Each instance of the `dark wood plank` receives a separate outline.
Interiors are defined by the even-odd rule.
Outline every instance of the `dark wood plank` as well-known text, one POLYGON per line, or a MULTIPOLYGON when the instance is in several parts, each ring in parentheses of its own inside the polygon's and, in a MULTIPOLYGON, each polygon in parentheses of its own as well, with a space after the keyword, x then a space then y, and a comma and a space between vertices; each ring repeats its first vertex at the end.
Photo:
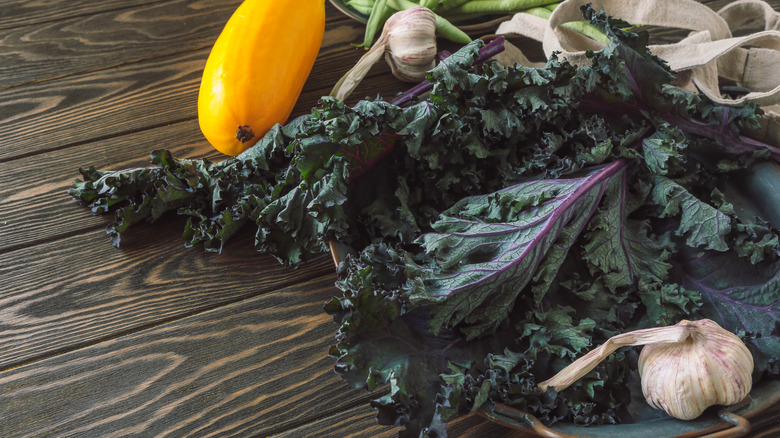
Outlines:
POLYGON ((0 132, 5 133, 0 140, 0 162, 99 138, 127 133, 157 125, 163 125, 196 116, 197 91, 206 54, 204 50, 144 63, 133 64, 76 77, 0 91, 0 132))
POLYGON ((135 167, 149 166, 149 152, 157 148, 166 147, 179 158, 207 158, 217 161, 224 157, 204 141, 195 118, 185 121, 95 142, 18 159, 0 167, 0 215, 3 219, 0 225, 0 253, 46 241, 81 230, 105 226, 107 218, 94 216, 66 194, 73 180, 80 178, 78 171, 79 166, 93 165, 101 169, 121 169, 135 167))
POLYGON ((401 428, 379 425, 376 420, 376 411, 367 403, 341 411, 334 415, 319 419, 295 428, 289 429, 281 433, 273 435, 273 438, 291 438, 308 437, 329 438, 350 438, 361 437, 384 438, 394 438, 398 436, 398 432, 401 428))
POLYGON ((0 260, 0 277, 4 284, 0 291, 0 370, 33 360, 93 343, 257 295, 334 271, 330 255, 324 254, 294 269, 284 267, 275 258, 255 252, 252 232, 242 232, 227 244, 223 254, 206 253, 200 248, 185 249, 181 237, 183 221, 177 218, 150 226, 142 224, 129 232, 120 249, 113 248, 102 229, 3 254, 0 260))
POLYGON ((321 308, 334 292, 332 275, 151 329, 21 367, 0 374, 0 436, 11 438, 19 436, 248 436, 266 436, 363 403, 366 395, 350 389, 332 372, 333 360, 326 355, 335 333, 335 325, 321 308))
MULTIPOLYGON (((77 17, 115 11, 117 10, 138 8, 157 3, 169 3, 176 0, 105 0, 98 2, 91 0, 3 0, 3 13, 0 17, 0 31, 12 28, 65 20, 77 17)), ((340 13, 328 1, 326 5, 328 14, 326 18, 328 22, 350 20, 350 18, 340 13)), ((228 0, 237 5, 236 0, 228 0)))
MULTIPOLYGON (((25 84, 55 78, 202 49, 210 49, 228 19, 242 0, 204 0, 197 2, 186 0, 175 0, 137 5, 132 8, 113 9, 108 12, 77 16, 69 19, 52 21, 41 24, 19 27, 2 31, 2 43, 0 47, 0 56, 4 61, 0 67, 0 90, 25 84)), ((328 8, 329 24, 344 22, 348 17, 333 12, 334 8, 328 8)))
POLYGON ((89 71, 211 47, 225 23, 238 6, 240 0, 221 1, 207 0, 196 2, 177 0, 140 5, 129 9, 122 9, 7 30, 3 32, 0 56, 4 61, 0 67, 0 89, 89 71))
POLYGON ((755 438, 771 438, 780 437, 780 402, 756 415, 748 418, 751 424, 751 432, 748 436, 755 438))
POLYGON ((99 2, 91 0, 8 0, 3 2, 2 9, 3 13, 0 17, 0 30, 16 27, 60 20, 86 15, 122 9, 132 8, 154 3, 158 3, 162 0, 104 0, 99 2))

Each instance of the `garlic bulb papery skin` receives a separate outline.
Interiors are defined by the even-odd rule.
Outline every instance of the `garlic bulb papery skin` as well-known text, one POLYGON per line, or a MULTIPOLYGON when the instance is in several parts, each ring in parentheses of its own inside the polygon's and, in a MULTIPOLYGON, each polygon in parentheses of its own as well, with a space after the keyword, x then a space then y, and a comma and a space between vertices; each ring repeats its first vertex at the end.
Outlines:
POLYGON ((649 405, 666 412, 677 419, 689 420, 699 417, 705 409, 713 405, 729 405, 737 403, 747 396, 752 386, 752 373, 754 365, 752 355, 740 338, 707 318, 696 321, 681 320, 677 325, 689 326, 693 329, 685 340, 675 343, 661 343, 645 345, 640 353, 638 365, 643 393, 649 405))
POLYGON ((427 76, 427 72, 435 66, 437 52, 436 39, 436 16, 430 9, 423 7, 414 7, 394 13, 385 23, 379 39, 343 77, 339 79, 329 94, 343 101, 348 98, 365 76, 373 65, 381 60, 383 54, 395 77, 406 82, 420 82, 427 76))
POLYGON ((435 66, 437 49, 436 40, 436 16, 430 9, 423 7, 414 7, 395 14, 389 18, 385 24, 384 31, 387 35, 388 50, 385 54, 385 59, 396 78, 406 82, 419 82, 426 78, 427 72, 435 66))

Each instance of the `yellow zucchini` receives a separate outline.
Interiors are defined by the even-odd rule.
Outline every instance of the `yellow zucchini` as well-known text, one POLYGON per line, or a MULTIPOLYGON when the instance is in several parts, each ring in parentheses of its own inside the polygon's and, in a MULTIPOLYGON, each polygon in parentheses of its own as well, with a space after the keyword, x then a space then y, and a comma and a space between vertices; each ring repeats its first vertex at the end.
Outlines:
POLYGON ((211 145, 224 154, 237 155, 253 145, 276 123, 284 123, 289 116, 311 71, 321 45, 325 26, 324 0, 245 0, 229 19, 214 45, 205 65, 198 98, 198 117, 201 130, 211 145))

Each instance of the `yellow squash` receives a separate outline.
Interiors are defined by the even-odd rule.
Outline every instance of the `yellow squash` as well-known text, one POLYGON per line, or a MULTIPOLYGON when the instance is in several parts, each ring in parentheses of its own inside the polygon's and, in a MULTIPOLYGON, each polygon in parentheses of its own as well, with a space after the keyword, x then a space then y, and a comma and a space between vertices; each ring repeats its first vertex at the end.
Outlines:
POLYGON ((203 73, 198 99, 198 115, 200 127, 207 140, 220 152, 230 155, 237 155, 254 144, 276 123, 283 123, 287 120, 310 73, 322 42, 325 24, 324 0, 245 0, 232 15, 212 48, 203 73))

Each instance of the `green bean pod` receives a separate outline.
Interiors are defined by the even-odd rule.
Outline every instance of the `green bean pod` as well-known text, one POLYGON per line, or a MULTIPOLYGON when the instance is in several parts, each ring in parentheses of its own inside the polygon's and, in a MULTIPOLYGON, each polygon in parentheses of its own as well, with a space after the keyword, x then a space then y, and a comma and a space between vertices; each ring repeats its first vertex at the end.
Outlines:
POLYGON ((472 1, 474 0, 438 0, 434 6, 433 10, 438 13, 442 13, 453 8, 461 5, 468 2, 472 1))
MULTIPOLYGON (((586 21, 581 21, 567 22, 562 24, 562 27, 582 34, 594 40, 606 45, 610 42, 606 36, 596 28, 586 21)), ((554 8, 551 9, 547 7, 538 7, 529 9, 523 12, 549 20, 550 17, 554 8)))
MULTIPOLYGON (((457 43, 466 44, 472 41, 473 39, 460 29, 449 21, 436 13, 436 30, 438 35, 457 43)), ((408 0, 387 0, 389 6, 397 10, 405 10, 413 7, 417 7, 420 5, 408 0)))
POLYGON ((391 15, 395 11, 387 5, 387 0, 376 0, 374 3, 369 15, 369 18, 367 22, 362 47, 369 47, 372 45, 377 32, 391 15))
POLYGON ((374 2, 373 0, 350 0, 345 3, 345 5, 361 14, 368 16, 370 15, 374 2))
POLYGON ((520 12, 530 8, 538 7, 553 3, 559 2, 555 0, 472 0, 448 10, 448 14, 500 14, 520 12))

